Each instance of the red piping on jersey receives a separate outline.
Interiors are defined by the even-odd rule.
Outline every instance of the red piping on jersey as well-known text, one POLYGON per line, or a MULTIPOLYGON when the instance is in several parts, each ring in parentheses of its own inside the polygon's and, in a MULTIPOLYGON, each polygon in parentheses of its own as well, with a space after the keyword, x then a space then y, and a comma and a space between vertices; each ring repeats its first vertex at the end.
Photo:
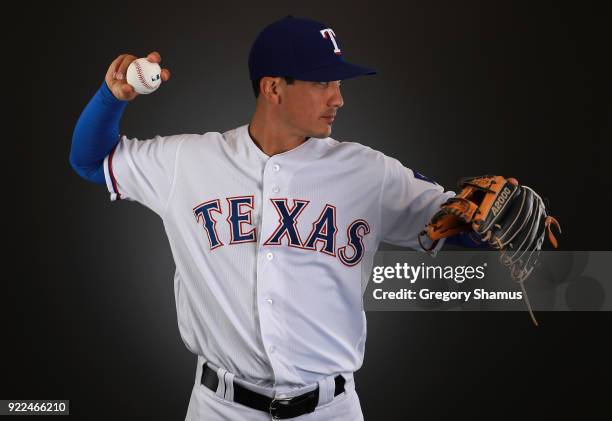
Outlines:
POLYGON ((108 164, 109 168, 109 173, 111 180, 113 189, 117 196, 117 200, 121 200, 121 195, 118 190, 117 184, 113 171, 112 166, 112 162, 115 151, 119 143, 113 148, 109 156, 108 164))

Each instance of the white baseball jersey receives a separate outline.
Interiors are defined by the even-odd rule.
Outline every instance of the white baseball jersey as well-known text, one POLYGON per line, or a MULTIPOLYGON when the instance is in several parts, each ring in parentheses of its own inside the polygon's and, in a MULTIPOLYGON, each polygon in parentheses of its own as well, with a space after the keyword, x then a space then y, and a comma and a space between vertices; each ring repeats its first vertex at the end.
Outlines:
POLYGON ((123 199, 134 200, 155 211, 162 219, 176 265, 174 282, 179 330, 188 349, 249 382, 288 391, 334 373, 352 373, 362 366, 366 336, 366 322, 363 303, 362 265, 368 265, 365 252, 374 252, 381 241, 419 249, 417 236, 442 203, 454 194, 405 167, 397 160, 358 143, 339 142, 331 138, 310 138, 292 150, 269 157, 255 145, 245 125, 223 133, 190 134, 162 137, 141 141, 123 136, 117 146, 104 160, 105 177, 112 200, 123 199))

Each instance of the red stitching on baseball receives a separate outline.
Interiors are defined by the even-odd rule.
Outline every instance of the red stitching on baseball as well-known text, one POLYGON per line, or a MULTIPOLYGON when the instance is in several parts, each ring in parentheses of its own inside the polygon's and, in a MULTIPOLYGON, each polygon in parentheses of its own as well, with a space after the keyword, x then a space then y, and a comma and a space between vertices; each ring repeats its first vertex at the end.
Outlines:
POLYGON ((135 67, 137 72, 138 78, 143 85, 148 89, 154 90, 156 88, 148 84, 144 77, 142 69, 139 62, 135 61, 134 60, 135 67))

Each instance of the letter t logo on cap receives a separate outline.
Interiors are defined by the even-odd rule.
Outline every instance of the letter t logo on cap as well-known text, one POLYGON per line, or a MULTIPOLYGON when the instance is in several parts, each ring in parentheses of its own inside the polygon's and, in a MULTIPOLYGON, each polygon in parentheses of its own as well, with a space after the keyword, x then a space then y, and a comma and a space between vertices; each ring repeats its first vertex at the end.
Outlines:
POLYGON ((341 51, 338 46, 335 39, 335 35, 334 31, 330 28, 325 28, 327 29, 319 30, 324 39, 325 37, 327 40, 328 36, 331 40, 334 46, 334 53, 338 55, 342 55, 341 51))

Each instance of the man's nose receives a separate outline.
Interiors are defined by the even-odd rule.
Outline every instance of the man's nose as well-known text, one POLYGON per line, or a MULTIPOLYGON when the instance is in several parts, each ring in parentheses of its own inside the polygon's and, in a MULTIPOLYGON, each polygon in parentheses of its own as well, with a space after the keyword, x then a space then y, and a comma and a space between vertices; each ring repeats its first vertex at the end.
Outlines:
POLYGON ((343 99, 342 95, 340 91, 340 85, 339 83, 336 83, 332 84, 333 93, 331 97, 330 98, 329 105, 335 107, 339 108, 343 106, 343 99))

